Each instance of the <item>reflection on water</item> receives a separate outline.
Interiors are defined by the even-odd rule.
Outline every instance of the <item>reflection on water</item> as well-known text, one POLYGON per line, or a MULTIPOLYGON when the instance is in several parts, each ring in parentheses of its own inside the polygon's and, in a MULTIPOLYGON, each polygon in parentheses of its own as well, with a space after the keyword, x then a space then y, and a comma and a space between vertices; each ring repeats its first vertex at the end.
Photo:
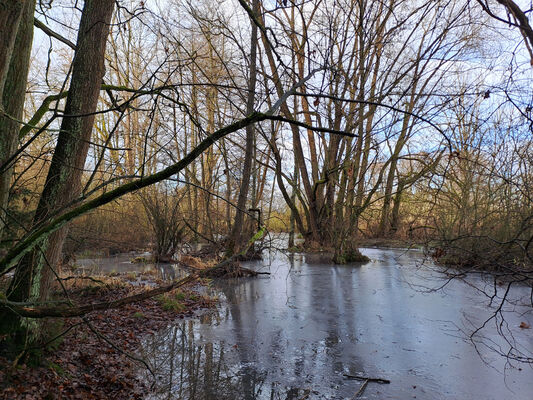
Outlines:
POLYGON ((135 272, 152 274, 163 280, 170 280, 179 279, 184 277, 189 273, 185 269, 174 264, 160 263, 155 264, 148 262, 132 262, 133 259, 140 258, 151 259, 151 253, 132 253, 124 254, 125 253, 103 258, 89 258, 81 259, 76 262, 77 268, 77 272, 81 274, 89 274, 96 275, 100 274, 119 273, 135 272))
MULTIPOLYGON (((221 400, 246 399, 299 399, 319 392, 312 393, 310 389, 292 388, 281 388, 279 384, 267 380, 267 371, 258 371, 253 364, 249 364, 236 362, 238 358, 238 346, 229 346, 222 342, 202 342, 197 335, 193 321, 185 321, 173 325, 163 332, 147 340, 141 354, 146 359, 150 361, 151 367, 157 374, 157 380, 156 392, 152 398, 221 400)), ((203 318, 203 323, 209 323, 214 322, 209 318, 203 318)))
MULTIPOLYGON (((272 275, 265 277, 216 282, 214 288, 223 301, 217 311, 203 316, 199 320, 181 321, 145 340, 141 354, 152 366, 158 377, 154 399, 352 399, 362 382, 344 379, 343 374, 379 377, 392 380, 390 385, 369 384, 362 398, 373 399, 504 399, 531 400, 533 391, 533 370, 527 367, 513 368, 484 345, 505 346, 494 325, 488 326, 476 350, 460 330, 482 323, 491 313, 486 300, 472 285, 483 286, 484 282, 474 276, 470 282, 453 281, 439 292, 427 291, 428 286, 441 287, 444 278, 427 267, 420 268, 421 253, 392 250, 367 249, 362 251, 373 260, 365 265, 339 266, 307 262, 303 254, 292 257, 277 256, 268 267, 272 275)), ((533 322, 530 314, 507 313, 508 327, 524 348, 533 349, 532 331, 518 329, 521 320, 533 322)), ((515 289, 514 297, 518 298, 528 293, 528 287, 515 289)), ((252 268, 264 268, 262 261, 245 264, 252 268)), ((513 311, 526 311, 516 304, 513 311)))

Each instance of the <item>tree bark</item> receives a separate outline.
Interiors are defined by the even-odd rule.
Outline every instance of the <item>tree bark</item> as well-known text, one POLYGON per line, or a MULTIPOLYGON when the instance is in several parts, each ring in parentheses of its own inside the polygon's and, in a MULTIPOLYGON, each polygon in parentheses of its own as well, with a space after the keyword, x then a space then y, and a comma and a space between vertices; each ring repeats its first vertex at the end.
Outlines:
MULTIPOLYGON (((4 87, 2 99, 4 112, 18 120, 22 120, 29 64, 33 37, 33 27, 35 0, 27 0, 24 5, 14 46, 16 50, 12 53, 4 87)), ((19 123, 0 115, 0 166, 4 164, 12 155, 15 151, 19 142, 19 132, 20 128, 19 123)), ((8 218, 6 211, 8 204, 10 184, 13 171, 11 165, 0 172, 0 239, 2 238, 3 230, 8 218)))

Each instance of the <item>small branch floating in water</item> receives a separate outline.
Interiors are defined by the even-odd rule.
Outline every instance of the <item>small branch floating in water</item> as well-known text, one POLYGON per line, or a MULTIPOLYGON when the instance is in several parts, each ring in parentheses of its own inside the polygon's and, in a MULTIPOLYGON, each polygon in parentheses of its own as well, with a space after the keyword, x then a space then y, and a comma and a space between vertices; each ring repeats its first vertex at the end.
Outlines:
POLYGON ((364 391, 369 381, 367 378, 363 383, 359 389, 352 398, 351 400, 353 400, 360 396, 364 391))
POLYGON ((360 376, 345 374, 343 374, 343 376, 349 379, 353 379, 362 380, 364 381, 360 388, 359 389, 352 398, 352 400, 356 399, 358 397, 363 393, 369 382, 374 382, 382 384, 390 384, 390 380, 385 379, 381 378, 375 378, 360 376))
POLYGON ((343 376, 349 379, 354 379, 366 381, 370 382, 374 382, 382 384, 389 384, 392 382, 391 381, 386 379, 380 378, 375 378, 360 376, 351 375, 347 374, 343 374, 343 376))

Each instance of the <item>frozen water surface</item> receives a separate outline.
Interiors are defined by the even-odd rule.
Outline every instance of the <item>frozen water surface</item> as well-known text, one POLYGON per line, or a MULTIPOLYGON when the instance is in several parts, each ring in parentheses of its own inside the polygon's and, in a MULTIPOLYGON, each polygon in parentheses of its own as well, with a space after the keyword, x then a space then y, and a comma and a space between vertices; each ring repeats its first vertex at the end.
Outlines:
MULTIPOLYGON (((390 384, 369 383, 360 399, 533 399, 533 369, 526 365, 519 365, 496 354, 492 348, 507 351, 506 343, 498 333, 494 321, 490 321, 480 333, 475 347, 468 339, 468 333, 483 323, 495 309, 489 307, 487 297, 477 289, 492 290, 492 284, 474 276, 448 282, 446 276, 418 251, 362 249, 372 261, 363 265, 338 266, 325 263, 318 255, 295 254, 289 257, 278 253, 269 261, 246 263, 247 267, 271 271, 271 276, 214 282, 213 291, 222 298, 219 308, 194 320, 179 321, 145 340, 141 353, 157 374, 156 398, 186 399, 352 399, 363 382, 346 378, 343 374, 376 377, 391 380, 390 384), (438 291, 429 290, 446 284, 438 291)), ((505 333, 524 352, 533 350, 533 329, 519 329, 521 320, 533 324, 533 317, 525 305, 532 288, 521 286, 513 289, 511 295, 515 302, 507 307, 505 333)))

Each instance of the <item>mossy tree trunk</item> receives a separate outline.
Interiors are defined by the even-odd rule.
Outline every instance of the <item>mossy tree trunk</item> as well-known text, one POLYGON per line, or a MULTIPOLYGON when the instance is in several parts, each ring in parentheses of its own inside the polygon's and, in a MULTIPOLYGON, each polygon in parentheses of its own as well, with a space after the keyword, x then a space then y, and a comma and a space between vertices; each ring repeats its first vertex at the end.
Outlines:
MULTIPOLYGON (((87 0, 84 5, 78 34, 77 49, 73 60, 70 87, 65 106, 65 113, 45 184, 34 218, 34 226, 45 223, 53 213, 66 207, 68 203, 78 196, 80 192, 82 174, 88 150, 101 83, 105 72, 104 57, 111 16, 114 8, 114 0, 87 0)), ((9 300, 22 302, 26 301, 43 301, 47 299, 54 274, 53 270, 58 262, 62 246, 67 232, 64 226, 47 237, 37 246, 23 257, 17 267, 7 294, 9 300)), ((2 331, 8 331, 14 338, 18 347, 38 340, 42 333, 37 323, 19 317, 14 314, 0 316, 2 323, 2 331)))
MULTIPOLYGON (((23 5, 22 12, 14 45, 15 50, 11 55, 3 90, 2 103, 4 111, 10 116, 18 120, 22 120, 30 56, 32 47, 35 0, 27 0, 23 5)), ((0 166, 4 165, 16 150, 19 140, 20 124, 4 116, 0 116, 0 166)), ((0 240, 2 237, 3 231, 8 219, 6 211, 9 198, 9 192, 12 174, 12 167, 6 166, 0 170, 0 240)))

